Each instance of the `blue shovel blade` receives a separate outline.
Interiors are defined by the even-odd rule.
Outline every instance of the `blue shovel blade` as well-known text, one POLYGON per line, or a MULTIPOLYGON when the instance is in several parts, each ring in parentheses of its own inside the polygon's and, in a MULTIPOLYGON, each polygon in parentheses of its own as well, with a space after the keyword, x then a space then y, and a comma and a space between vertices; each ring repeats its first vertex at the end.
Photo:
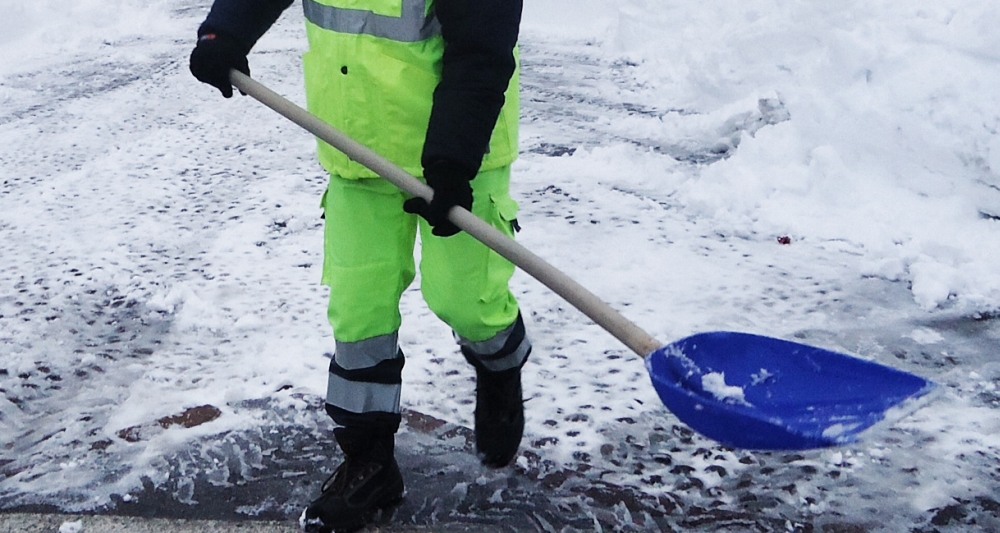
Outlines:
POLYGON ((667 408, 691 428, 712 439, 735 448, 770 450, 794 450, 827 447, 855 441, 860 433, 884 419, 891 409, 929 393, 936 386, 932 382, 905 372, 847 355, 792 342, 757 335, 729 332, 714 332, 694 335, 660 348, 646 358, 646 365, 656 391, 667 408))

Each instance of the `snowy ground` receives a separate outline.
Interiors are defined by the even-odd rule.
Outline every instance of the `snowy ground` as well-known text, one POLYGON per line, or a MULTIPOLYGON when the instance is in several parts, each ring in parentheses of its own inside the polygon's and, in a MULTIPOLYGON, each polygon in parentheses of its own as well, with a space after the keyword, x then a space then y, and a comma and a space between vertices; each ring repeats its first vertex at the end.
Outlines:
MULTIPOLYGON (((404 406, 410 418, 400 437, 404 465, 416 472, 397 522, 505 524, 518 509, 542 509, 528 520, 536 529, 648 529, 677 527, 918 531, 1000 529, 1000 278, 995 267, 1000 248, 1000 61, 1000 11, 981 2, 947 0, 922 9, 900 1, 827 3, 626 1, 615 7, 597 1, 537 0, 526 7, 523 44, 523 136, 514 189, 522 207, 519 239, 665 343, 699 331, 738 330, 792 339, 858 355, 936 380, 943 389, 930 405, 856 445, 794 454, 731 450, 691 434, 658 401, 639 358, 523 273, 514 278, 536 348, 525 374, 528 417, 523 453, 509 477, 478 472, 465 442, 472 418, 472 373, 414 291, 404 297, 404 406)), ((0 394, 0 507, 52 506, 69 511, 113 511, 155 494, 164 513, 208 505, 266 477, 290 478, 281 501, 244 493, 228 511, 246 517, 291 517, 333 462, 321 409, 331 341, 319 279, 321 236, 318 202, 325 184, 308 135, 248 98, 225 101, 190 77, 185 60, 208 2, 83 1, 70 6, 43 0, 28 4, 8 2, 0 29, 0 394)), ((296 5, 261 42, 250 60, 255 78, 301 104, 300 55, 305 46, 296 5)))

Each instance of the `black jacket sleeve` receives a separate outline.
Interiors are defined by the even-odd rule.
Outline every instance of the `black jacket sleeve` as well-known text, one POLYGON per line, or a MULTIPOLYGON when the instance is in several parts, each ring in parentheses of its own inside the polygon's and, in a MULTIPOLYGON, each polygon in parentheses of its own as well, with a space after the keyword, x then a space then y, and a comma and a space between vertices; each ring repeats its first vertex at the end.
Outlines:
POLYGON ((215 0, 207 17, 198 30, 199 36, 209 33, 219 33, 235 39, 244 46, 246 53, 250 50, 264 33, 274 24, 282 12, 292 4, 293 0, 215 0))
POLYGON ((433 106, 421 162, 425 168, 443 160, 458 165, 467 172, 470 179, 478 172, 504 101, 504 93, 516 68, 514 50, 518 38, 523 0, 436 0, 436 10, 445 44, 442 79, 434 93, 433 106))

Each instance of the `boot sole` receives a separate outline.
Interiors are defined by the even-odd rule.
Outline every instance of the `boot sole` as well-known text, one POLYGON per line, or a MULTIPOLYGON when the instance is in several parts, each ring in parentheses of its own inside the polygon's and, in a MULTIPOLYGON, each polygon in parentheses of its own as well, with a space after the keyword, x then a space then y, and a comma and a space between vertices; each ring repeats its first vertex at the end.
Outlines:
POLYGON ((303 529, 305 533, 352 533, 362 529, 377 519, 380 513, 397 506, 404 500, 405 492, 401 492, 400 494, 391 496, 377 503, 371 508, 362 514, 354 521, 328 526, 324 524, 321 526, 317 525, 312 528, 303 529))

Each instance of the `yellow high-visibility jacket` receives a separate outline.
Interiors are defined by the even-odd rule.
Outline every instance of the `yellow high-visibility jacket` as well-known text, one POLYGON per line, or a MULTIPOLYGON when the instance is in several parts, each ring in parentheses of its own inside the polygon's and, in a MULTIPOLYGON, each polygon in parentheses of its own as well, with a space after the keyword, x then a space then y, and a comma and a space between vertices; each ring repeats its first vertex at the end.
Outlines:
MULTIPOLYGON (((422 176, 421 160, 436 89, 442 78, 442 68, 446 45, 435 11, 435 0, 303 0, 310 48, 304 58, 305 79, 308 107, 317 116, 412 174, 422 176)), ((518 77, 516 68, 505 93, 505 99, 480 167, 484 170, 509 165, 516 159, 519 111, 518 77)), ((374 173, 320 141, 319 161, 330 173, 346 178, 375 177, 374 173)))

